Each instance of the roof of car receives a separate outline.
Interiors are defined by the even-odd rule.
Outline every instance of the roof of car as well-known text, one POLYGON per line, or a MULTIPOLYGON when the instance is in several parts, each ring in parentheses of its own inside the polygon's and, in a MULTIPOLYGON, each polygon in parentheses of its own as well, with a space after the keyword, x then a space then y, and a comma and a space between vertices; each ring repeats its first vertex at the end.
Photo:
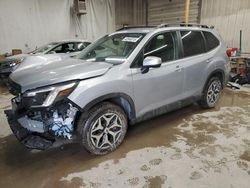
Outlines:
POLYGON ((149 27, 143 26, 141 27, 125 27, 117 30, 117 32, 121 32, 136 33, 147 33, 151 31, 155 30, 155 27, 149 27))
POLYGON ((65 40, 53 41, 59 43, 74 42, 88 42, 90 41, 79 39, 67 39, 65 40))
POLYGON ((195 30, 210 30, 214 28, 213 26, 210 27, 206 25, 197 24, 187 23, 189 24, 181 23, 177 23, 175 24, 161 24, 157 26, 134 26, 124 27, 120 29, 117 30, 118 34, 119 32, 124 33, 148 33, 152 31, 159 30, 180 30, 184 29, 195 30))

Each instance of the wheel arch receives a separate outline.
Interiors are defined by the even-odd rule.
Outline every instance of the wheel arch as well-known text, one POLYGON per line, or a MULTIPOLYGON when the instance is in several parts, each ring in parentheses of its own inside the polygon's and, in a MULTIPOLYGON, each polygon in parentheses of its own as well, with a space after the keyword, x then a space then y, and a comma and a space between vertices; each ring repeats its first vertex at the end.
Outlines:
POLYGON ((99 97, 93 100, 83 107, 81 110, 83 113, 90 110, 93 107, 102 102, 109 102, 113 103, 117 105, 123 109, 127 116, 129 121, 131 121, 135 119, 136 115, 134 102, 130 96, 124 93, 111 93, 99 97))
POLYGON ((225 74, 223 70, 222 69, 219 69, 215 70, 209 74, 209 75, 206 81, 204 86, 203 87, 202 93, 206 87, 206 86, 211 78, 216 76, 217 77, 221 80, 223 88, 224 86, 225 78, 225 74))

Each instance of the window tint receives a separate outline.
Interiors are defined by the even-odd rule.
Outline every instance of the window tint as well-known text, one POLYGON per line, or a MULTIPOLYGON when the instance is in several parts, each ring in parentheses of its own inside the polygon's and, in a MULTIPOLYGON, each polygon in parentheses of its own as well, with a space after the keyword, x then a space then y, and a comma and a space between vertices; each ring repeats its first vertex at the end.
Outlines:
POLYGON ((39 53, 43 53, 49 49, 57 45, 59 43, 55 42, 51 42, 53 43, 50 43, 46 45, 42 46, 31 52, 32 53, 34 54, 39 53))
POLYGON ((204 53, 205 51, 205 45, 203 37, 201 33, 202 32, 196 31, 180 31, 183 44, 184 56, 185 57, 187 57, 204 53))
POLYGON ((161 58, 163 63, 166 62, 177 59, 178 58, 177 41, 177 37, 175 32, 167 32, 169 33, 165 33, 157 35, 151 39, 147 45, 145 47, 137 56, 132 65, 132 67, 141 67, 144 59, 145 58, 148 56, 156 56, 161 58))
POLYGON ((204 35, 206 40, 207 46, 207 51, 209 51, 217 47, 217 45, 218 47, 220 42, 219 41, 212 33, 208 32, 203 32, 204 35))
POLYGON ((74 52, 75 51, 74 47, 74 43, 64 43, 60 45, 52 50, 53 51, 57 53, 61 53, 74 52))
POLYGON ((88 42, 80 42, 76 43, 77 47, 76 45, 76 51, 81 51, 85 48, 91 43, 88 42))
POLYGON ((57 53, 61 53, 62 49, 62 45, 60 45, 55 48, 50 51, 53 51, 57 53))
POLYGON ((177 56, 176 40, 177 42, 176 33, 174 32, 167 32, 169 33, 165 33, 157 35, 151 39, 151 40, 146 46, 144 52, 144 58, 148 56, 154 56, 158 57, 162 59, 162 62, 166 62, 168 61, 175 60, 177 56))

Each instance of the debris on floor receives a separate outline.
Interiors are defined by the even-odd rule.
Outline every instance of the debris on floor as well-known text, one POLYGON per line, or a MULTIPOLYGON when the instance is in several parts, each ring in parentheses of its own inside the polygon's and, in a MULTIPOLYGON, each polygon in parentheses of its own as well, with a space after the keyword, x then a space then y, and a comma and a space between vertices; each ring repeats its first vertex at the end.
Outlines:
MULTIPOLYGON (((61 181, 66 181, 71 182, 77 179, 81 179, 87 187, 91 187, 93 183, 102 187, 106 187, 110 186, 115 187, 158 187, 155 185, 160 184, 164 187, 193 187, 249 187, 250 181, 250 158, 248 154, 250 151, 249 145, 250 141, 250 128, 249 124, 250 120, 250 106, 244 106, 244 108, 240 107, 223 107, 216 111, 207 112, 195 114, 188 118, 183 120, 175 129, 177 129, 176 140, 171 142, 170 146, 164 145, 157 147, 148 147, 133 151, 128 152, 126 156, 117 162, 113 160, 109 160, 99 164, 98 166, 82 172, 71 173, 61 179, 61 181), (148 179, 158 179, 154 183, 150 183, 148 179), (233 177, 237 177, 237 181, 233 177)), ((168 141, 166 136, 166 143, 168 141)))

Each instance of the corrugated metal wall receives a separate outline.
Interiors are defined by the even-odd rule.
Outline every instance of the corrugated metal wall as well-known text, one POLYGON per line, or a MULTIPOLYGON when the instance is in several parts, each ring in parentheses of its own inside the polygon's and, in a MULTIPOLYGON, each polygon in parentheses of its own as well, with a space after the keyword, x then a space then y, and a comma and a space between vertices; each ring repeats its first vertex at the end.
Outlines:
POLYGON ((125 25, 145 25, 146 23, 146 0, 115 0, 115 12, 116 18, 115 16, 116 28, 118 29, 124 26, 125 25))
MULTIPOLYGON (((148 24, 151 25, 158 25, 162 23, 176 23, 183 22, 185 19, 185 0, 148 0, 148 24)), ((199 21, 200 7, 200 0, 191 0, 190 3, 190 15, 189 22, 194 23, 198 23, 199 21)))
MULTIPOLYGON (((210 25, 214 25, 226 42, 229 47, 239 47, 240 30, 243 30, 242 52, 250 52, 250 39, 249 35, 250 31, 250 0, 191 0, 190 9, 190 18, 189 22, 196 23, 200 23, 210 25)), ((158 25, 162 23, 169 23, 180 22, 184 21, 185 9, 185 0, 148 0, 148 10, 147 8, 148 16, 148 25, 158 25)), ((115 0, 116 28, 120 28, 124 25, 142 25, 146 24, 146 0, 115 0)))
POLYGON ((239 47, 240 34, 240 30, 244 31, 243 32, 242 49, 243 52, 250 52, 250 0, 202 0, 201 23, 209 25, 214 25, 226 42, 229 47, 239 47))

